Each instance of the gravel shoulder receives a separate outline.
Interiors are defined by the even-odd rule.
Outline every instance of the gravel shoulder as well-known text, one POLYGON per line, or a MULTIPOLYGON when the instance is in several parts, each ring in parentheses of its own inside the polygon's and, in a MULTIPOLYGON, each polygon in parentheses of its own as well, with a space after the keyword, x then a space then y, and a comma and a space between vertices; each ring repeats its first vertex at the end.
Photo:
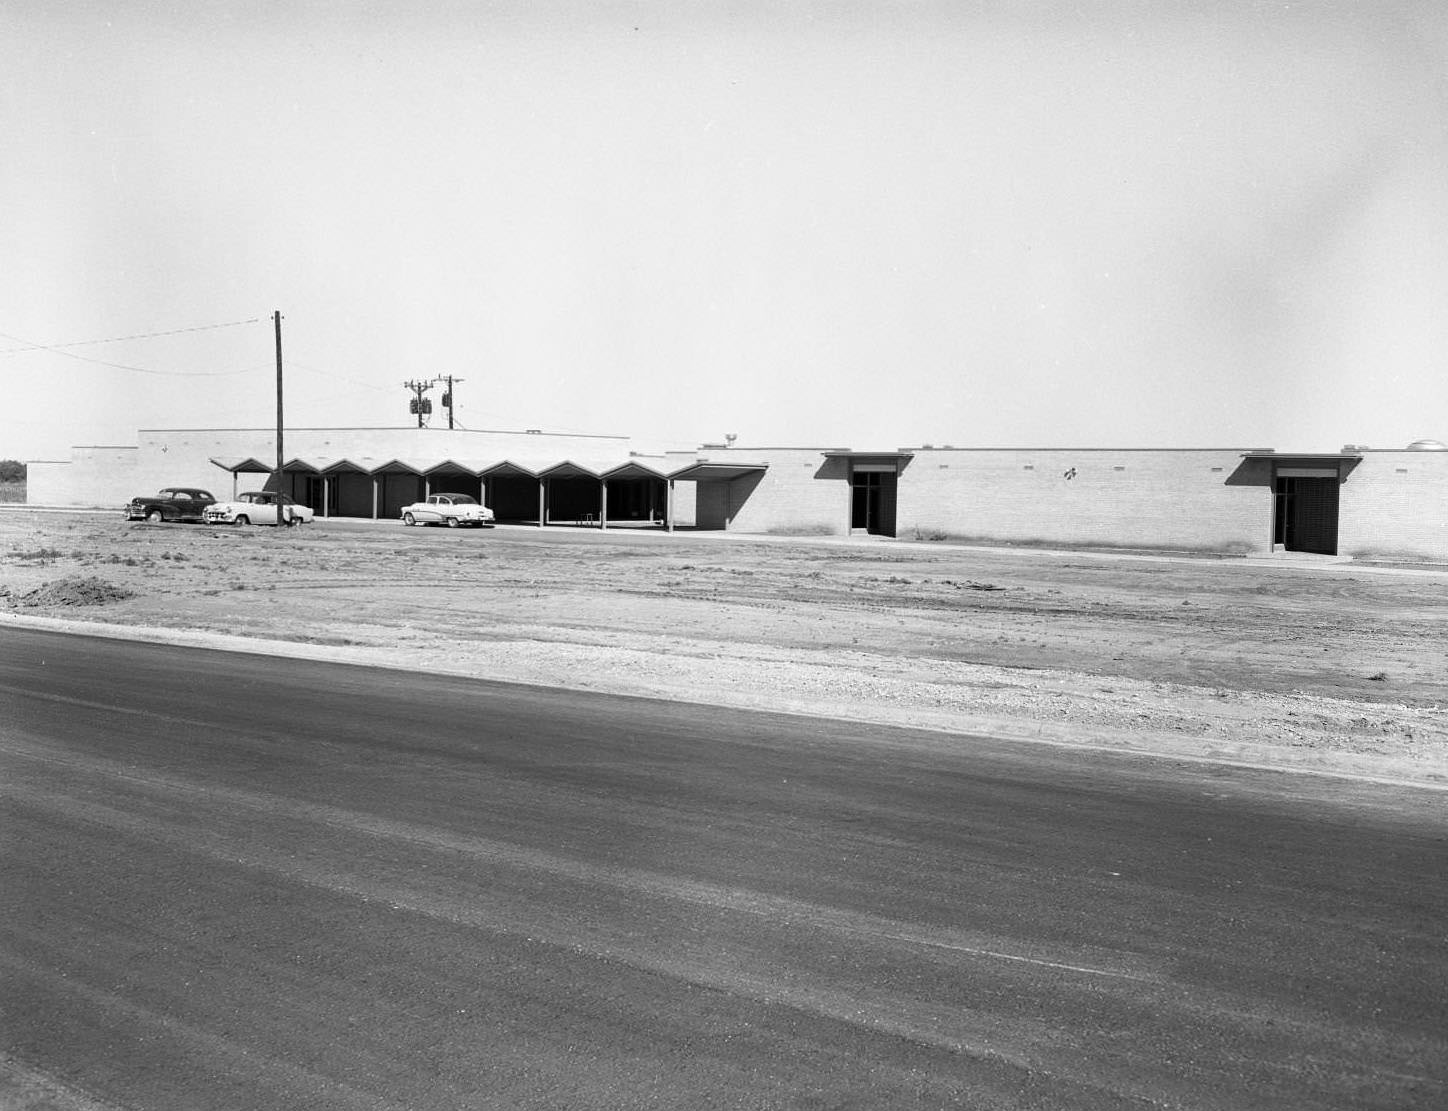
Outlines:
POLYGON ((100 632, 696 702, 717 707, 766 709, 940 730, 966 745, 974 734, 1448 787, 1447 572, 1357 566, 964 548, 924 543, 507 528, 479 532, 405 528, 396 522, 322 522, 294 530, 132 524, 111 513, 0 511, 0 621, 51 622, 100 632))

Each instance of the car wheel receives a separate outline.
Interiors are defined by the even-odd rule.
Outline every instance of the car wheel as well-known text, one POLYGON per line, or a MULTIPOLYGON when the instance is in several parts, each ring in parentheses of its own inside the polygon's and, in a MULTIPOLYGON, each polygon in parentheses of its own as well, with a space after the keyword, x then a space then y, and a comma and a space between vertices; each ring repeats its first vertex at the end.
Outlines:
POLYGON ((146 522, 152 524, 161 523, 164 519, 162 511, 156 507, 148 510, 145 516, 146 522))
POLYGON ((403 517, 403 521, 406 526, 413 526, 416 524, 416 520, 413 514, 409 513, 404 513, 403 517))
POLYGON ((445 519, 447 527, 452 528, 457 528, 459 525, 459 520, 455 517, 449 517, 445 519))
POLYGON ((286 516, 284 524, 285 523, 286 527, 295 527, 301 523, 300 519, 294 516, 286 516))
POLYGON ((234 521, 234 525, 239 527, 249 525, 250 523, 249 518, 244 514, 239 514, 234 521))

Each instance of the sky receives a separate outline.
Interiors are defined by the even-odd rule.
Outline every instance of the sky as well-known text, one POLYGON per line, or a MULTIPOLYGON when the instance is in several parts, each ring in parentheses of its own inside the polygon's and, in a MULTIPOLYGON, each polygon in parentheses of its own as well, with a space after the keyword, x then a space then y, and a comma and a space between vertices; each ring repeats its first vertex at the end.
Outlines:
POLYGON ((1333 451, 1350 442, 1384 449, 1448 435, 1448 6, 1437 0, 1309 3, 1203 0, 706 3, 456 2, 5 0, 0 26, 0 458, 65 459, 72 445, 134 444, 138 428, 275 427, 274 311, 280 311, 288 427, 409 426, 407 381, 453 375, 460 427, 629 435, 640 450, 690 448, 734 434, 740 447, 1230 447, 1333 451))

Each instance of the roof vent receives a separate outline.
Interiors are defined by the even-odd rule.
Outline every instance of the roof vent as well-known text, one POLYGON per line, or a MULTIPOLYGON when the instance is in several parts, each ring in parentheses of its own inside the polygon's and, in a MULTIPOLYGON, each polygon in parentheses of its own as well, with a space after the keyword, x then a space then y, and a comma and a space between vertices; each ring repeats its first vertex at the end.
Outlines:
POLYGON ((1442 442, 1434 439, 1423 439, 1412 442, 1407 446, 1407 450, 1414 451, 1448 451, 1448 446, 1442 442))

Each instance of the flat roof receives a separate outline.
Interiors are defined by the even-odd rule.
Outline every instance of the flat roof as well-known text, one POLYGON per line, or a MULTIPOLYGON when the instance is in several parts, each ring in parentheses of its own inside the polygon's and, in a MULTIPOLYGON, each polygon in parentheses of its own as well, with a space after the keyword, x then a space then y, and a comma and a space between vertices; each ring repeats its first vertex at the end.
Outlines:
POLYGON ((1255 450, 1242 453, 1242 458, 1256 458, 1277 460, 1326 462, 1352 460, 1362 460, 1361 452, 1343 453, 1277 452, 1270 449, 1255 450))
MULTIPOLYGON (((1244 449, 1236 445, 1224 447, 1092 447, 1066 446, 1020 446, 1010 445, 988 446, 923 445, 909 450, 916 452, 946 452, 1043 453, 1150 453, 1154 454, 1175 453, 1243 453, 1244 449)), ((1274 449, 1268 448, 1246 449, 1248 453, 1274 453, 1274 449)))

